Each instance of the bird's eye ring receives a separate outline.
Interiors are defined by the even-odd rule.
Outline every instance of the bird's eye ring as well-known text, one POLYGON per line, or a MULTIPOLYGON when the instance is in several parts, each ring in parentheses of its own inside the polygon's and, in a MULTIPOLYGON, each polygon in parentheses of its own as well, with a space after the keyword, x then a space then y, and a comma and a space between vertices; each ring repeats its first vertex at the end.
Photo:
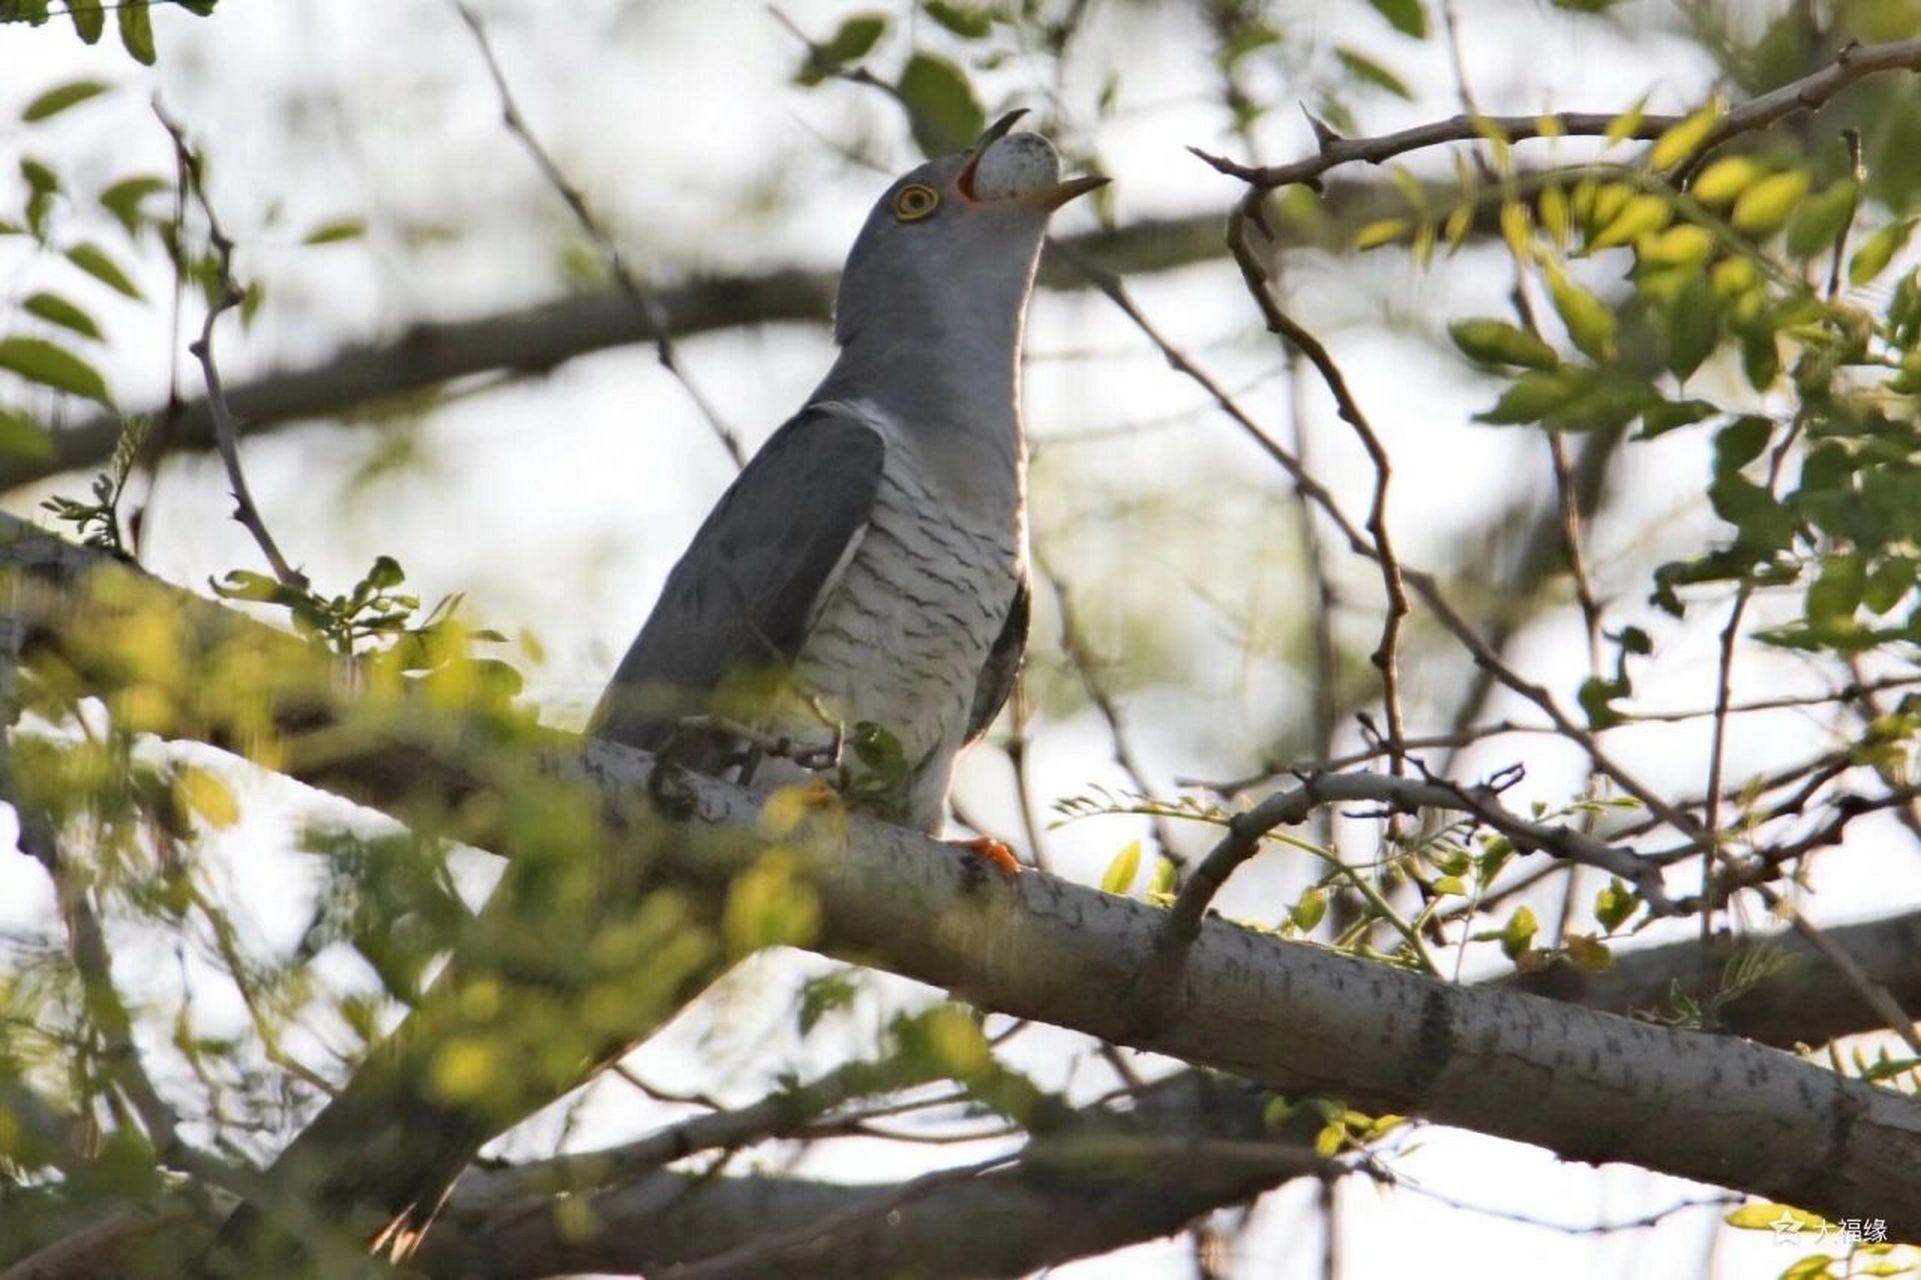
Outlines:
POLYGON ((904 223, 921 220, 933 214, 940 204, 940 195, 936 190, 923 184, 912 183, 902 187, 896 194, 893 201, 893 212, 897 220, 904 223))

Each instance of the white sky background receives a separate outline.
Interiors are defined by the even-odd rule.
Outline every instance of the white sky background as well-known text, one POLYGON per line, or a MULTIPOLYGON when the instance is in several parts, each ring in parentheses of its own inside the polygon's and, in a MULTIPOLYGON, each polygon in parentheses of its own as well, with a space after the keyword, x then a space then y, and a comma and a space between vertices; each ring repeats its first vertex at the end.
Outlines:
MULTIPOLYGON (((247 276, 267 283, 267 303, 249 331, 225 320, 215 344, 229 383, 429 319, 463 318, 558 295, 568 215, 499 123, 496 97, 472 43, 440 0, 229 0, 212 20, 156 11, 161 66, 145 73, 110 44, 87 51, 65 25, 0 31, 0 122, 50 84, 95 74, 123 90, 31 131, 0 123, 9 147, 48 156, 84 191, 140 169, 171 173, 169 142, 144 105, 156 85, 211 156, 212 195, 247 276), (308 229, 344 215, 366 219, 370 234, 344 246, 302 247, 308 229)), ((548 656, 529 690, 554 721, 578 724, 732 467, 684 396, 644 348, 624 348, 437 411, 413 432, 409 465, 367 476, 391 432, 325 425, 275 432, 245 450, 251 487, 281 545, 323 586, 344 588, 381 552, 396 555, 425 599, 461 590, 475 622, 538 636, 548 656)), ((1221 604, 1273 646, 1304 599, 1283 478, 1101 298, 1091 293, 1039 297, 1028 326, 1028 427, 1036 441, 1035 530, 1125 670, 1118 619, 1157 613, 1156 640, 1187 651, 1196 677, 1131 700, 1127 712, 1156 779, 1244 774, 1275 727, 1302 716, 1306 685, 1271 658, 1246 659, 1221 604), (1062 436, 1160 422, 1136 437, 1066 446, 1062 436), (1130 518, 1130 495, 1179 513, 1130 518)), ((896 171, 914 161, 896 107, 857 86, 791 87, 799 46, 759 3, 496 3, 481 8, 525 114, 648 281, 787 264, 835 266, 884 177, 849 162, 831 144, 860 147, 896 171)), ((1475 250, 1428 276, 1393 254, 1299 266, 1294 313, 1330 342, 1397 462, 1392 528, 1407 561, 1446 569, 1464 536, 1517 489, 1548 495, 1545 450, 1536 434, 1470 425, 1493 392, 1431 343, 1449 317, 1502 313, 1508 280, 1499 254, 1475 250)), ((1066 97, 1067 141, 1099 156, 1120 220, 1225 209, 1239 191, 1181 149, 1230 147, 1202 30, 1179 4, 1148 9, 1099 3, 1066 97), (1109 66, 1121 77, 1116 115, 1097 123, 1091 105, 1109 66)), ((1345 1276, 1457 1276, 1696 1276, 1708 1271, 1711 1210, 1612 1238, 1582 1238, 1455 1212, 1407 1190, 1380 1196, 1356 1180, 1342 1187, 1345 1276)), ((1462 0, 1466 64, 1484 110, 1685 107, 1706 89, 1709 70, 1688 44, 1662 36, 1658 5, 1628 12, 1619 34, 1522 0, 1462 0)), ((1699 534, 1703 442, 1681 431, 1656 445, 1635 445, 1591 548, 1612 625, 1648 625, 1658 646, 1637 706, 1700 706, 1710 698, 1716 609, 1679 628, 1641 606, 1646 568, 1699 534)), ((823 962, 783 956, 757 962, 638 1058, 643 1076, 750 1100, 780 1068, 822 1068, 923 989, 883 979, 845 1032, 793 1045, 786 992, 823 962)), ((1396 1169, 1447 1196, 1572 1225, 1633 1218, 1704 1190, 1632 1169, 1570 1166, 1535 1148, 1432 1128, 1396 1169)), ((797 406, 832 358, 824 330, 784 325, 681 342, 682 364, 729 422, 756 444, 797 406)), ((1271 374, 1281 361, 1228 264, 1132 281, 1150 316, 1234 388, 1271 374)), ((248 822, 209 848, 262 946, 289 941, 312 870, 285 847, 312 794, 254 776, 248 822)), ((145 530, 147 567, 180 584, 257 562, 210 457, 163 466, 145 530)), ((1296 45, 1351 43, 1387 59, 1421 91, 1419 103, 1357 98, 1364 126, 1380 132, 1455 111, 1444 46, 1400 38, 1358 0, 1303 4, 1288 28, 1296 45)), ((165 307, 137 308, 83 284, 70 290, 110 326, 101 361, 122 404, 143 407, 163 397, 171 364, 198 390, 184 351, 169 354, 165 307)), ((1869 917, 1921 894, 1921 863, 1908 854, 1874 856, 1864 823, 1849 854, 1829 855, 1807 911, 1821 922, 1869 917)), ((1304 1188, 1265 1201, 1236 1266, 1243 1277, 1319 1275, 1319 1219, 1304 1188)), ((1034 750, 1039 801, 1122 780, 1093 717, 1041 721, 1034 750)), ((1705 779, 1705 725, 1618 733, 1629 764, 1663 781, 1705 779)), ((1358 517, 1372 482, 1365 460, 1317 391, 1307 426, 1321 473, 1358 517)), ((928 1149, 852 1141, 820 1146, 799 1167, 824 1178, 888 1179, 925 1168, 928 1149)), ((1819 729, 1797 714, 1746 719, 1730 748, 1730 777, 1810 753, 1819 729)), ((1579 781, 1578 760, 1545 739, 1509 739, 1472 757, 1486 769, 1525 758, 1528 796, 1561 801, 1579 781)), ((1524 636, 1518 664, 1570 700, 1587 662, 1577 624, 1563 619, 1524 636)), ((1109 818, 1051 834, 1055 868, 1091 880, 1137 828, 1109 818)), ((1221 906, 1268 920, 1310 871, 1271 854, 1241 874, 1221 906)), ((26 859, 0 855, 0 927, 51 928, 48 887, 26 859)), ((983 749, 963 773, 965 802, 998 830, 1018 832, 1002 756, 983 749)), ((1183 1246, 1167 1243, 1059 1269, 1060 1276, 1180 1276, 1192 1272, 1183 1246)), ((1711 1256, 1720 1276, 1774 1275, 1796 1255, 1759 1236, 1724 1233, 1711 1256)), ((1409 662, 1410 725, 1429 727, 1449 704, 1460 666, 1409 662)), ((600 1145, 663 1118, 609 1089, 590 1108, 582 1145, 600 1145)), ((1015 1043, 1017 1064, 1054 1083, 1086 1046, 1078 1037, 1038 1029, 1015 1043)), ((1262 158, 1303 155, 1312 143, 1277 74, 1262 158)), ((176 999, 179 979, 165 950, 128 940, 122 977, 176 999)), ((1042 104, 1042 84, 1018 63, 982 80, 989 106, 1042 104)), ((1740 670, 1748 690, 1814 686, 1797 660, 1752 656, 1740 670)), ((53 278, 0 240, 0 274, 12 299, 53 278)), ((1285 382, 1268 377, 1243 402, 1279 433, 1289 428, 1285 382)), ((793 0, 783 10, 821 36, 858 5, 793 0)), ((1341 563, 1350 599, 1379 598, 1372 569, 1341 563)), ((148 253, 139 279, 151 298, 171 294, 162 256, 148 253)), ((45 491, 81 492, 85 477, 67 477, 9 502, 28 513, 45 491)), ((17 206, 12 165, 0 172, 0 210, 17 206)), ((1089 227, 1088 208, 1069 208, 1060 230, 1089 227)), ((987 1150, 963 1146, 931 1158, 973 1160, 987 1150)), ((202 1016, 220 1017, 219 993, 203 992, 202 1016)))

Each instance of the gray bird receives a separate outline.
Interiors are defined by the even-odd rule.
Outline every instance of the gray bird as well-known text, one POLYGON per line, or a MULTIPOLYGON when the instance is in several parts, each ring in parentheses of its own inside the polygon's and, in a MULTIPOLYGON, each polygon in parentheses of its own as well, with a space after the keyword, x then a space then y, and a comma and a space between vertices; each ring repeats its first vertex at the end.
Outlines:
MULTIPOLYGON (((1019 404, 1019 356, 1024 315, 1048 218, 1059 205, 1106 182, 1097 176, 1061 182, 1055 149, 1039 135, 1010 133, 1018 112, 1003 117, 965 154, 930 161, 899 179, 874 207, 852 249, 841 280, 835 332, 841 355, 803 409, 773 435, 714 508, 676 568, 595 714, 590 733, 649 750, 686 745, 682 718, 695 713, 746 721, 772 738, 814 743, 860 723, 879 725, 896 738, 910 777, 888 816, 938 834, 957 755, 986 731, 1011 690, 1026 642, 1025 451, 1019 404)), ((687 752, 698 767, 713 768, 739 749, 722 735, 707 735, 687 752)), ((776 758, 760 765, 756 782, 791 781, 798 767, 776 758)))
MULTIPOLYGON (((673 749, 680 762, 711 771, 730 765, 743 744, 710 726, 721 719, 763 741, 821 742, 842 726, 878 724, 897 740, 906 776, 884 811, 895 820, 938 833, 957 755, 984 732, 1008 697, 1025 644, 1028 610, 1019 357, 1024 314, 1050 213, 1105 178, 1062 180, 1056 151, 1039 135, 1010 133, 1019 112, 1001 118, 968 152, 927 162, 891 184, 854 242, 840 285, 835 330, 840 356, 804 408, 775 432, 729 488, 694 537, 594 714, 591 734, 648 750, 673 749)), ((225 1225, 210 1260, 228 1275, 322 1270, 299 1220, 376 1228, 379 1251, 402 1257, 419 1238, 457 1177, 484 1143, 617 1057, 654 1025, 575 1026, 565 1003, 606 991, 598 933, 611 923, 632 929, 648 870, 590 865, 579 877, 519 858, 409 1021, 365 1062, 351 1084, 293 1141, 264 1177, 272 1209, 246 1206, 225 1225), (459 1042, 510 1044, 522 1055, 483 1100, 448 1096, 445 1046, 459 1042), (561 1023, 529 1023, 529 1008, 561 1023)), ((614 950, 618 981, 643 986, 662 1016, 717 972, 725 957, 657 953, 637 974, 614 950)), ((751 780, 759 787, 809 776, 793 758, 766 757, 751 780)))

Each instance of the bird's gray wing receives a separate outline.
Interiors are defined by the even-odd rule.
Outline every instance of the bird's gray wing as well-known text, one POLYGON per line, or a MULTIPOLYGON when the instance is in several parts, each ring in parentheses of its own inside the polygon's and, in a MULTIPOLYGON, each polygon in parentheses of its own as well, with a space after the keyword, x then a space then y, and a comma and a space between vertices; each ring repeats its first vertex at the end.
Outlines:
POLYGON ((752 682, 759 673, 782 673, 800 649, 826 591, 830 590, 870 520, 885 453, 885 442, 869 424, 838 406, 806 409, 774 434, 725 492, 668 578, 654 610, 615 673, 589 725, 591 735, 654 751, 664 745, 682 716, 720 711, 739 718, 739 707, 714 707, 713 696, 734 681, 752 682))
POLYGON ((1028 639, 1030 608, 1030 594, 1027 576, 1023 572, 1000 633, 990 651, 976 686, 965 742, 972 744, 985 734, 1006 702, 1016 682, 1028 639))

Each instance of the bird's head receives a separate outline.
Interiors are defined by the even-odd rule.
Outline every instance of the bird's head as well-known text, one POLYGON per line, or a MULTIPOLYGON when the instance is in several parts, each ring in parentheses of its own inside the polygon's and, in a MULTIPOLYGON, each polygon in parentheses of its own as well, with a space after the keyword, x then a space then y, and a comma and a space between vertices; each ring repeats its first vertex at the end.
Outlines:
POLYGON ((930 160, 896 180, 877 202, 853 245, 842 277, 836 313, 836 339, 844 347, 868 337, 888 343, 963 333, 990 334, 1018 327, 1048 219, 1063 204, 1108 182, 1104 176, 1061 179, 1059 154, 1043 136, 1011 131, 1024 112, 1014 111, 997 120, 966 152, 930 160))

